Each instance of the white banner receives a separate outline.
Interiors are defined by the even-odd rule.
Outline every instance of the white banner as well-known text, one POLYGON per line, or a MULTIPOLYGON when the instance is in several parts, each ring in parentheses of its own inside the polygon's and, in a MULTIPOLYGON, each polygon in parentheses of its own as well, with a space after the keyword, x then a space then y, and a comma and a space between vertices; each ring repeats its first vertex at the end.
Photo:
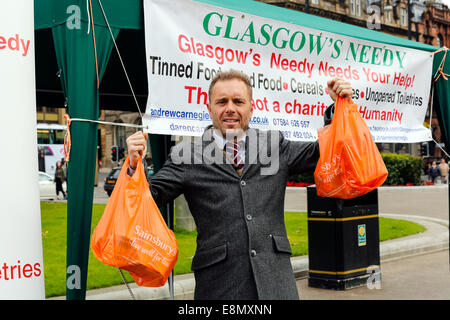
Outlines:
POLYGON ((1 176, 0 185, 0 299, 45 299, 44 273, 38 179, 35 85, 34 36, 34 0, 21 0, 19 1, 0 1, 0 106, 1 110, 0 125, 0 136, 2 155, 0 159, 1 176))
POLYGON ((354 90, 353 100, 357 105, 376 142, 391 142, 408 143, 431 140, 431 133, 423 124, 428 104, 432 69, 432 59, 429 52, 373 42, 326 32, 188 0, 145 0, 144 5, 145 33, 149 95, 143 125, 149 125, 149 133, 200 136, 207 125, 212 123, 206 107, 209 82, 218 71, 233 69, 241 70, 252 79, 254 113, 249 125, 263 130, 274 129, 282 131, 285 137, 292 140, 313 141, 317 139, 317 129, 323 126, 323 112, 332 102, 327 90, 327 81, 339 76, 350 81, 354 90))

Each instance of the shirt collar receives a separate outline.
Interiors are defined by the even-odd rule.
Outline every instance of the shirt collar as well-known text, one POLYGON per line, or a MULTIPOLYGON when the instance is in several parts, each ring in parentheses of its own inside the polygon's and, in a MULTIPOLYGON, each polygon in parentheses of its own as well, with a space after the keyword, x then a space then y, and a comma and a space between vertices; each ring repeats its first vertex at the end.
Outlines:
MULTIPOLYGON (((214 128, 212 128, 213 136, 214 138, 217 142, 222 148, 226 148, 225 147, 227 140, 220 134, 218 134, 214 128)), ((239 137, 237 142, 241 144, 241 143, 245 143, 246 136, 246 132, 244 132, 244 134, 239 137)))

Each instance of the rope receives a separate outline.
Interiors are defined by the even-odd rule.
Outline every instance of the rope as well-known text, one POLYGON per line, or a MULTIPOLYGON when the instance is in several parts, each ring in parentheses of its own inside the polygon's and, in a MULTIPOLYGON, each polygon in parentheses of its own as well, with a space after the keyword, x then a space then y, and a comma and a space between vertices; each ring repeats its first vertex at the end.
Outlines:
POLYGON ((71 141, 70 126, 72 121, 87 122, 108 125, 119 126, 136 128, 141 129, 147 129, 148 131, 149 127, 148 126, 132 124, 124 123, 109 122, 107 121, 93 120, 78 118, 72 118, 67 114, 65 114, 64 117, 66 120, 67 129, 66 132, 64 139, 64 158, 65 162, 69 162, 70 159, 71 141))
POLYGON ((442 148, 438 142, 434 140, 434 138, 431 139, 435 142, 436 146, 438 146, 441 151, 449 158, 447 159, 450 159, 450 155, 442 148))
POLYGON ((429 122, 430 130, 430 135, 432 140, 439 149, 450 159, 450 156, 433 137, 432 134, 431 129, 432 117, 433 113, 434 97, 434 84, 432 84, 431 92, 431 96, 430 113, 430 118, 429 122))
POLYGON ((98 0, 101 10, 108 28, 117 53, 123 69, 129 85, 131 91, 134 99, 141 118, 142 120, 143 116, 141 111, 136 97, 132 86, 128 75, 124 64, 120 53, 115 40, 110 26, 104 10, 102 5, 101 0, 98 0))
POLYGON ((443 58, 439 67, 434 77, 434 82, 435 82, 442 76, 447 81, 449 76, 450 78, 450 74, 447 74, 443 72, 443 69, 445 65, 445 61, 448 50, 448 48, 444 46, 444 47, 441 48, 432 53, 431 56, 432 56, 437 53, 443 51, 445 51, 443 58), (439 72, 439 74, 436 78, 436 76, 439 72))
POLYGON ((66 119, 67 127, 66 133, 64 139, 64 159, 66 163, 68 163, 70 158, 71 143, 71 139, 70 128, 71 120, 68 114, 65 114, 64 117, 66 119))
POLYGON ((97 90, 99 87, 99 78, 97 56, 96 46, 95 35, 94 22, 94 18, 92 12, 92 5, 91 0, 89 0, 90 11, 92 28, 93 36, 94 55, 95 57, 96 74, 97 80, 97 90))

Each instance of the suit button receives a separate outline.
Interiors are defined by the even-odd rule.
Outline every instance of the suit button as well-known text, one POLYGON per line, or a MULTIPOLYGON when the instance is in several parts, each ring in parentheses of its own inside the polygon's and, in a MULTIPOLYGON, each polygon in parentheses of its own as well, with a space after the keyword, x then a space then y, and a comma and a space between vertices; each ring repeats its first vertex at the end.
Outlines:
POLYGON ((255 250, 251 250, 251 256, 254 257, 255 257, 257 253, 256 252, 255 250))
POLYGON ((243 186, 247 185, 246 184, 246 183, 243 179, 241 182, 242 187, 243 186))
POLYGON ((247 216, 246 214, 246 219, 250 221, 251 219, 252 221, 252 217, 249 213, 247 216))

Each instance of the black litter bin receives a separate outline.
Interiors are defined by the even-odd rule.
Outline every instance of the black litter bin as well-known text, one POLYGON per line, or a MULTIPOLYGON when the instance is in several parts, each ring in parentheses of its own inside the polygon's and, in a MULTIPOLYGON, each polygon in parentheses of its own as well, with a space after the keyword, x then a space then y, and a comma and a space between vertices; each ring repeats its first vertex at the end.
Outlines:
POLYGON ((381 281, 379 246, 378 196, 377 189, 365 195, 352 199, 325 198, 317 196, 316 186, 308 186, 307 191, 308 217, 308 243, 309 265, 308 285, 312 287, 341 290, 367 285, 371 286, 378 285, 381 281))

